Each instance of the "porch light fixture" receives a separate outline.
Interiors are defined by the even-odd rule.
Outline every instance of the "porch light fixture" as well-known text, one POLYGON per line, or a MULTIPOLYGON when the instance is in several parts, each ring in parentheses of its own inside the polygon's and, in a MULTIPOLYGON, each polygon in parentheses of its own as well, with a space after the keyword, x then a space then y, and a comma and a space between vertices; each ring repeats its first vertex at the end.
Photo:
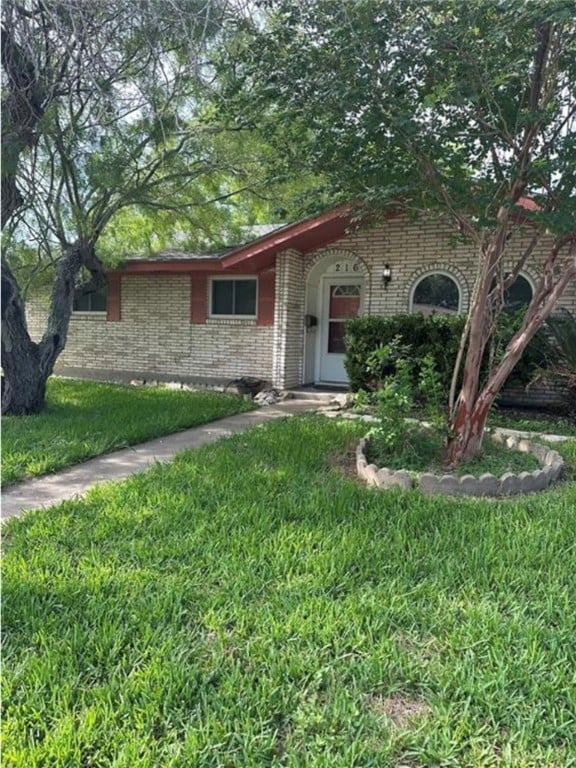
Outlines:
POLYGON ((382 280, 384 285, 384 288, 387 288, 392 278, 391 269, 389 265, 390 264, 385 264, 383 270, 382 276, 382 280))

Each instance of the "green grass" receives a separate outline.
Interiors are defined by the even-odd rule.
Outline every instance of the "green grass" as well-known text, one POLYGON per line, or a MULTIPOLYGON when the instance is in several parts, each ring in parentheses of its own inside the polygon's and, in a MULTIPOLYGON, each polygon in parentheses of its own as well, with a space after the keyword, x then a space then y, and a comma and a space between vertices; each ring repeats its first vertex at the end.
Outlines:
MULTIPOLYGON (((562 416, 557 414, 547 413, 538 410, 503 408, 494 408, 490 413, 488 421, 488 428, 502 427, 522 431, 528 431, 541 433, 565 435, 571 437, 576 437, 576 422, 573 415, 562 416)), ((370 403, 355 407, 356 411, 375 414, 376 410, 370 403)), ((415 410, 414 418, 426 420, 426 414, 420 410, 415 410)))
POLYGON ((576 423, 573 417, 548 414, 536 411, 532 412, 528 410, 496 409, 491 412, 489 420, 489 427, 502 427, 524 431, 529 431, 552 434, 557 434, 576 437, 576 423))
MULTIPOLYGON (((84 502, 69 502, 6 524, 3 591, 4 671, 3 765, 60 768, 88 766, 123 768, 382 768, 443 766, 482 768, 557 768, 575 765, 576 583, 574 577, 576 477, 542 494, 495 501, 426 497, 415 492, 377 492, 342 472, 343 456, 350 456, 366 425, 314 417, 293 417, 191 452, 123 483, 93 490, 84 502), (409 709, 421 712, 415 720, 401 716, 409 709)), ((576 464, 576 440, 560 447, 568 461, 576 464)))
POLYGON ((53 378, 48 381, 46 409, 39 415, 23 417, 2 417, 2 486, 10 485, 29 476, 43 475, 98 455, 123 447, 250 409, 253 405, 239 396, 210 392, 178 391, 160 387, 138 388, 84 381, 53 378))
MULTIPOLYGON (((377 431, 371 436, 367 450, 367 459, 378 466, 393 469, 405 469, 416 472, 432 472, 438 474, 446 473, 443 435, 439 430, 411 429, 404 435, 400 446, 389 447, 379 436, 377 431)), ((498 477, 508 472, 517 473, 539 469, 541 465, 535 457, 530 454, 510 449, 489 439, 484 439, 481 453, 473 459, 460 463, 450 473, 460 476, 470 474, 478 477, 484 473, 490 473, 498 477)))

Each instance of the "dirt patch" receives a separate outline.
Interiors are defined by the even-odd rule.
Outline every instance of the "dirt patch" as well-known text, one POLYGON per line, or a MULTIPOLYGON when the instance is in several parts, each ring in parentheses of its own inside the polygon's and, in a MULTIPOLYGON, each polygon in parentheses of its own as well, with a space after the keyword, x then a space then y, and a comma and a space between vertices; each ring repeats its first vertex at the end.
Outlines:
POLYGON ((275 742, 273 747, 273 751, 276 756, 281 757, 287 752, 293 729, 292 725, 288 722, 282 722, 278 724, 275 735, 275 742))
POLYGON ((343 474, 347 477, 356 481, 363 485, 365 483, 361 483, 357 473, 356 464, 356 445, 347 450, 335 453, 330 456, 330 465, 335 469, 343 474))
POLYGON ((431 710, 428 704, 421 700, 399 695, 394 695, 387 697, 375 695, 368 697, 367 703, 371 712, 377 716, 385 716, 397 730, 405 730, 411 726, 416 721, 428 716, 431 710))

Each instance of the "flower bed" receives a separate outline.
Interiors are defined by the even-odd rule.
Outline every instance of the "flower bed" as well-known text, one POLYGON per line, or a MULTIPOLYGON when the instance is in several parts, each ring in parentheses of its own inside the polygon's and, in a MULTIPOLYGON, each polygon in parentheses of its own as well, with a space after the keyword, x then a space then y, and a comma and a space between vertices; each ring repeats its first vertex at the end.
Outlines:
POLYGON ((520 494, 544 490, 558 478, 564 463, 559 453, 542 444, 533 443, 524 438, 508 437, 495 433, 489 437, 496 442, 504 443, 508 448, 531 454, 540 462, 541 468, 531 472, 512 473, 508 472, 499 477, 489 473, 482 474, 478 477, 471 475, 458 476, 451 474, 438 475, 430 472, 417 473, 404 469, 394 470, 369 463, 366 457, 366 449, 370 438, 364 438, 359 442, 356 452, 356 464, 358 475, 370 485, 383 489, 398 487, 406 489, 417 488, 426 493, 493 497, 520 494))

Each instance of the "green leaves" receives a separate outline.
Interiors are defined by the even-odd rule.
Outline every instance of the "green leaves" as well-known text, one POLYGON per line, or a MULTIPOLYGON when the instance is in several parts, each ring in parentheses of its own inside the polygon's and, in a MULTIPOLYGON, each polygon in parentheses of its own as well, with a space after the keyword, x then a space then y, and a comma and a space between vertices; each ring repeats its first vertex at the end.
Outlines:
MULTIPOLYGON (((429 206, 445 210, 446 194, 456 208, 482 211, 483 223, 494 222, 498 207, 525 169, 512 162, 526 138, 527 128, 534 128, 541 139, 530 140, 529 163, 545 164, 569 148, 544 142, 557 131, 574 100, 565 84, 576 81, 576 57, 572 20, 566 16, 567 3, 559 0, 541 5, 516 2, 505 5, 479 0, 471 3, 410 1, 400 4, 387 0, 343 5, 332 0, 297 4, 284 0, 268 3, 267 26, 243 37, 242 44, 234 49, 234 69, 220 74, 229 89, 236 86, 229 111, 239 110, 274 143, 281 159, 284 154, 281 139, 289 125, 301 127, 291 138, 297 142, 298 155, 290 154, 296 169, 312 169, 327 177, 335 193, 366 201, 375 209, 387 199, 381 190, 392 186, 418 207, 429 206), (546 71, 546 89, 538 92, 536 108, 531 101, 530 79, 539 45, 538 28, 553 20, 554 45, 546 71), (470 192, 470 181, 486 189, 485 200, 476 207, 470 192), (495 158, 509 185, 504 189, 494 171, 495 158)), ((571 205, 560 193, 561 181, 555 176, 547 206, 559 211, 571 205)), ((524 194, 533 194, 539 182, 524 187, 524 194)))

